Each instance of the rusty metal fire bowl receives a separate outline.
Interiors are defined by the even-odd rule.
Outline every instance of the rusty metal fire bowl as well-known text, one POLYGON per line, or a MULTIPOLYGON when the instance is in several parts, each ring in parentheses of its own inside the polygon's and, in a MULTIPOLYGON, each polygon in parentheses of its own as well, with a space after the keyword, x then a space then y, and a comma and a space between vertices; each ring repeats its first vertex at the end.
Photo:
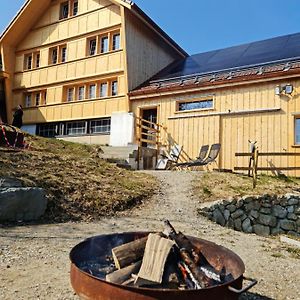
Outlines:
POLYGON ((217 269, 221 267, 225 266, 227 271, 232 274, 233 280, 220 285, 197 290, 182 290, 161 289, 141 288, 126 286, 115 284, 105 281, 105 274, 90 274, 85 266, 88 264, 98 263, 103 265, 107 264, 107 256, 111 256, 111 250, 115 247, 147 236, 150 233, 144 232, 127 233, 104 235, 89 238, 77 245, 72 249, 70 254, 71 266, 71 283, 76 293, 80 299, 100 300, 176 300, 227 299, 238 299, 239 295, 247 291, 257 283, 256 280, 249 279, 244 277, 245 267, 243 262, 240 257, 230 250, 208 241, 193 237, 189 237, 195 248, 199 248, 206 257, 210 264, 217 269), (248 285, 243 288, 243 280, 249 281, 248 285))

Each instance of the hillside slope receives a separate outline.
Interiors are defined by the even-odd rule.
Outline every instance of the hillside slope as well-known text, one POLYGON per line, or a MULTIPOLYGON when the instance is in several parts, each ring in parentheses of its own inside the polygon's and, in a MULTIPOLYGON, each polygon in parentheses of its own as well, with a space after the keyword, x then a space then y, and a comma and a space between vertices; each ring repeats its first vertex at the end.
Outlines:
POLYGON ((44 220, 48 222, 58 222, 72 220, 76 221, 97 219, 101 216, 111 215, 115 212, 129 208, 141 200, 151 195, 153 192, 156 181, 150 176, 136 172, 127 171, 119 168, 99 158, 100 147, 72 143, 51 139, 40 138, 27 135, 25 141, 31 144, 30 150, 23 150, 18 152, 12 151, 8 151, 4 148, 0 149, 0 177, 12 177, 21 180, 24 186, 35 186, 44 188, 47 192, 48 202, 48 206, 44 220))

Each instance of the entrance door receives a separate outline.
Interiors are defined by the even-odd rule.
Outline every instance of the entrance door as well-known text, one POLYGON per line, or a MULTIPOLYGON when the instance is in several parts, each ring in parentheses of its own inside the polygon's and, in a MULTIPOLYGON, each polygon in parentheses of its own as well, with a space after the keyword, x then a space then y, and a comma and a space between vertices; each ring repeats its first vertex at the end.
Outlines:
POLYGON ((142 112, 141 116, 142 114, 141 118, 150 122, 157 123, 157 108, 153 108, 149 109, 143 109, 142 112))

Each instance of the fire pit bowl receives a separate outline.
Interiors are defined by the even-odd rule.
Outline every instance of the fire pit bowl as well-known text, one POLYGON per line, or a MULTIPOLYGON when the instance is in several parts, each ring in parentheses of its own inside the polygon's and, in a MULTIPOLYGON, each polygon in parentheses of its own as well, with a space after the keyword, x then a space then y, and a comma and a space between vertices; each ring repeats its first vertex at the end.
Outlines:
POLYGON ((240 257, 228 249, 208 241, 192 237, 189 237, 190 241, 194 244, 195 248, 199 248, 213 267, 219 269, 225 266, 228 273, 231 273, 233 279, 225 284, 197 290, 182 290, 139 288, 115 284, 105 281, 105 274, 97 274, 97 277, 90 274, 85 266, 94 263, 105 266, 107 263, 107 256, 110 256, 113 248, 146 236, 150 233, 144 232, 134 233, 128 233, 103 235, 90 238, 82 242, 73 248, 70 253, 71 267, 71 283, 76 293, 81 299, 92 300, 178 300, 225 299, 238 299, 239 295, 248 290, 256 284, 256 280, 248 279, 244 277, 245 267, 243 262, 240 257), (251 281, 248 285, 243 288, 243 280, 251 281))

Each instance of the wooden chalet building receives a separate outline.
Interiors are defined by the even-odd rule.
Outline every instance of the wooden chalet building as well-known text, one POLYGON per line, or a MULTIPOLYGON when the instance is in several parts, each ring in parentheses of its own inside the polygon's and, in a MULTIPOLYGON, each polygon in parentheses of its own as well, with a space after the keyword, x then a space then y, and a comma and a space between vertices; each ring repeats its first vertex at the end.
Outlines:
POLYGON ((75 141, 123 146, 138 142, 136 116, 163 125, 165 129, 161 134, 162 143, 171 140, 183 146, 185 159, 197 157, 201 145, 219 143, 223 146, 218 161, 219 168, 231 170, 235 167, 248 167, 248 157, 235 157, 236 152, 249 152, 248 140, 256 141, 260 151, 271 155, 260 157, 259 165, 262 170, 280 169, 290 175, 299 175, 300 156, 289 154, 300 152, 300 33, 190 56, 179 46, 134 3, 126 0, 28 0, 1 36, 0 41, 2 68, 0 75, 0 115, 11 123, 13 111, 18 104, 24 104, 24 130, 48 137, 57 137, 75 141))

